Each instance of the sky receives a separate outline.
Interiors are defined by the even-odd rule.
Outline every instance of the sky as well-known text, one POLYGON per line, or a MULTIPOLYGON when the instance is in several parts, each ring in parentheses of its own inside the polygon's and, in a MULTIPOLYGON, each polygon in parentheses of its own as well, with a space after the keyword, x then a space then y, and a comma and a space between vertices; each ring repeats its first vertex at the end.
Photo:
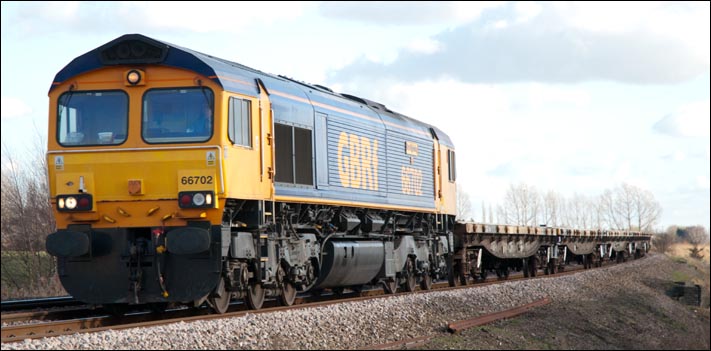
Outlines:
POLYGON ((609 3, 469 2, 4 2, 1 9, 2 151, 21 154, 40 136, 46 138, 49 88, 56 73, 74 58, 125 34, 137 33, 256 68, 267 73, 279 74, 379 102, 400 113, 439 127, 451 137, 457 149, 458 182, 471 198, 474 218, 480 218, 481 205, 500 204, 510 184, 526 183, 544 192, 552 189, 565 196, 582 195, 595 196, 624 182, 651 191, 664 210, 659 225, 710 225, 709 99, 710 93, 709 2, 613 2, 609 3))

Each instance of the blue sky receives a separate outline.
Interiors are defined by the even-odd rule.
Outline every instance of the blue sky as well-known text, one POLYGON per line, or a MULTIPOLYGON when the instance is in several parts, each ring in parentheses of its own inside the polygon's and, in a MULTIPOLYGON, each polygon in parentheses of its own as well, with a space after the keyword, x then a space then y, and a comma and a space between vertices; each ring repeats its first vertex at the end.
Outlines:
POLYGON ((384 103, 390 109, 438 126, 452 137, 458 151, 459 182, 471 197, 476 218, 480 217, 480 203, 500 203, 509 184, 525 182, 542 191, 554 190, 569 197, 575 194, 594 196, 625 181, 651 191, 664 209, 659 226, 700 224, 709 227, 709 99, 710 91, 709 54, 709 3, 657 2, 570 3, 372 2, 196 3, 186 2, 2 2, 2 148, 22 154, 39 134, 46 135, 47 92, 55 74, 73 58, 127 33, 138 33, 236 62, 273 74, 280 74, 384 103))

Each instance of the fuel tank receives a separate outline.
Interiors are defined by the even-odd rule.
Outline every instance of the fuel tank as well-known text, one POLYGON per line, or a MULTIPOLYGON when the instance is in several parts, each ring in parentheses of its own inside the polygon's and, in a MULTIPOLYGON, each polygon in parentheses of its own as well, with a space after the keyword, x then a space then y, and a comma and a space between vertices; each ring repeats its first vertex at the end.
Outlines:
POLYGON ((365 284, 376 278, 383 265, 385 256, 384 251, 384 245, 382 242, 368 241, 330 241, 326 243, 323 254, 323 259, 321 273, 315 288, 327 288, 351 286, 365 284))

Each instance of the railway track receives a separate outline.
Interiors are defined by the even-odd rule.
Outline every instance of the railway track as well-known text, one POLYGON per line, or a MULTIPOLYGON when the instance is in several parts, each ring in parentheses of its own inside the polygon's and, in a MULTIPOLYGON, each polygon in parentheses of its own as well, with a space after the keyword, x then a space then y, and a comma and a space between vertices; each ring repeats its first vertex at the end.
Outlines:
MULTIPOLYGON (((96 332, 111 329, 115 330, 139 327, 155 326, 164 324, 244 316, 248 313, 265 313, 310 307, 324 306, 339 303, 402 295, 410 293, 385 294, 380 288, 341 294, 323 294, 319 296, 308 295, 298 296, 293 306, 278 306, 278 300, 267 300, 263 309, 257 310, 248 310, 246 306, 240 302, 231 304, 227 314, 212 314, 208 308, 188 308, 168 310, 159 314, 146 311, 133 311, 122 317, 111 316, 99 309, 77 309, 61 312, 40 311, 2 314, 2 342, 14 342, 26 339, 32 339, 85 332, 96 332), (23 321, 49 320, 51 318, 59 318, 59 320, 21 324, 16 324, 23 321), (13 321, 15 325, 5 325, 13 321)), ((414 293, 424 293, 476 287, 523 279, 542 279, 572 274, 584 269, 582 265, 569 265, 564 272, 548 275, 541 275, 531 278, 524 278, 522 272, 515 272, 507 279, 490 278, 483 282, 478 282, 450 287, 447 282, 434 282, 432 290, 419 290, 414 293)), ((612 263, 607 263, 604 267, 612 263)))
POLYGON ((84 305, 84 303, 77 301, 71 296, 62 296, 58 297, 52 297, 37 299, 28 299, 8 300, 0 302, 0 310, 3 314, 9 312, 33 309, 44 309, 75 306, 84 305))

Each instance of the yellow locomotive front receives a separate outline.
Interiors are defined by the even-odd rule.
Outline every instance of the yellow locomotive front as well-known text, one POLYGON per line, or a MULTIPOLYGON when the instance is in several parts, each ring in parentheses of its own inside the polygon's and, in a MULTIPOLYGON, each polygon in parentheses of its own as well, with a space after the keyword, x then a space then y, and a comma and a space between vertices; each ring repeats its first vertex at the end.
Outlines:
POLYGON ((221 88, 207 78, 183 69, 146 65, 115 65, 86 72, 55 85, 50 93, 48 157, 51 197, 59 230, 47 238, 47 251, 58 258, 60 279, 68 292, 79 300, 92 303, 113 304, 201 300, 212 291, 220 280, 221 258, 228 246, 220 229, 225 190, 221 144, 227 124, 222 117, 221 88))

